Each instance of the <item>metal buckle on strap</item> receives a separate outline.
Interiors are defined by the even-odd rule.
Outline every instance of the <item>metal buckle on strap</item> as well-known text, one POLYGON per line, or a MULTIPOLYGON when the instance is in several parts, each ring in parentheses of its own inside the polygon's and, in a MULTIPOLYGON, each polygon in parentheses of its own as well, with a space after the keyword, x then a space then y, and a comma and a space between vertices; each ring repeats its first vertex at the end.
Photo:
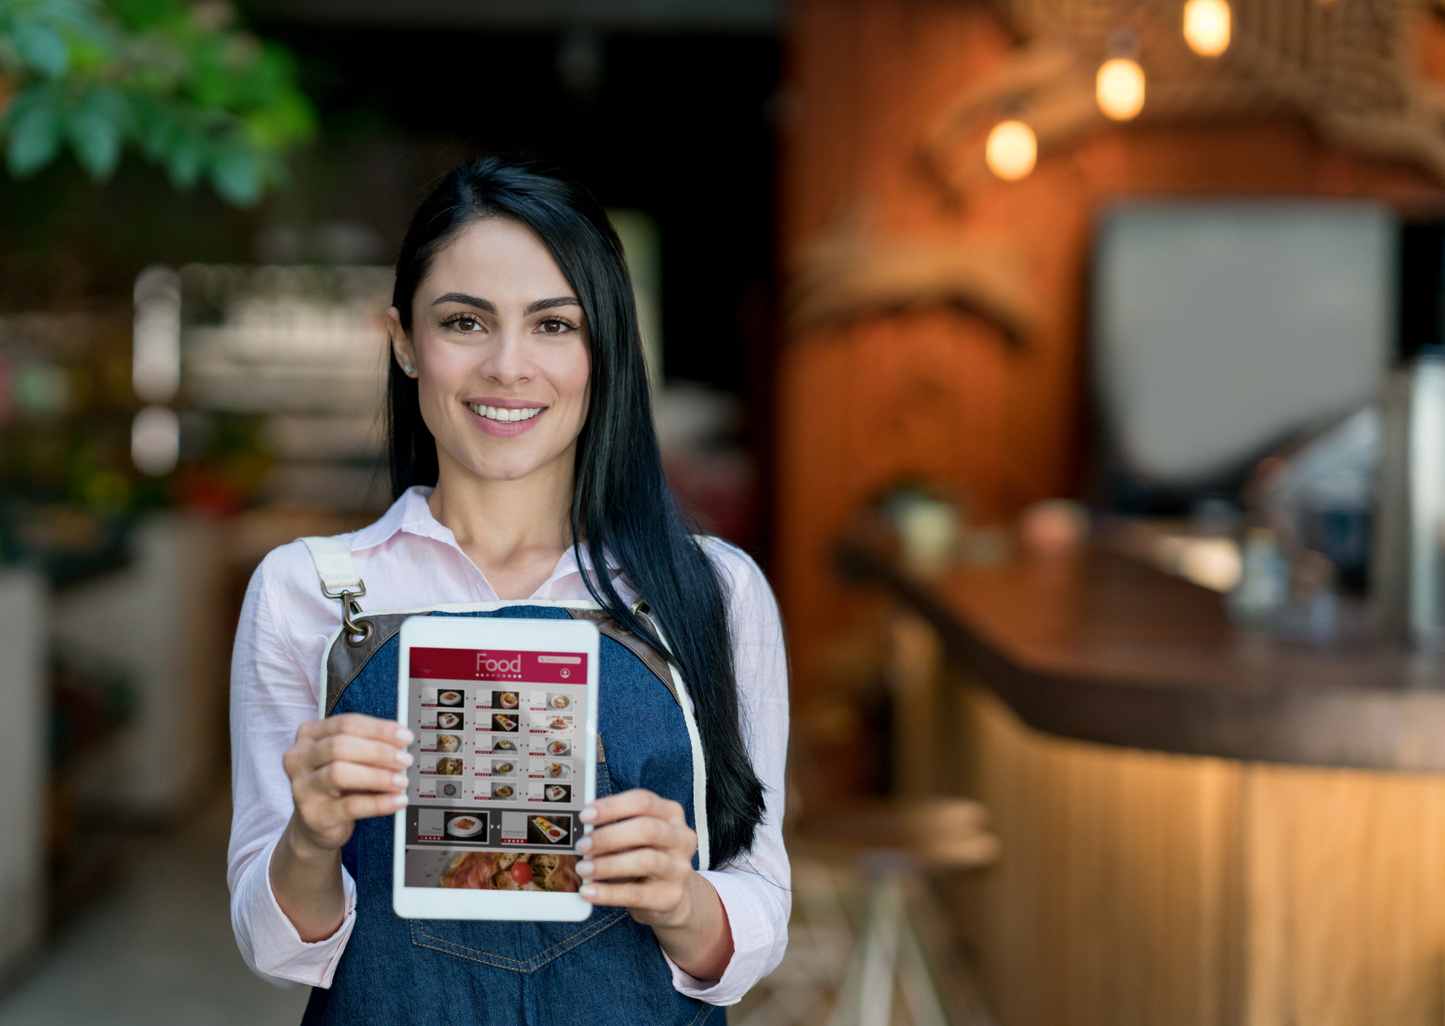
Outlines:
POLYGON ((343 612, 343 633, 349 646, 358 647, 366 641, 371 631, 371 622, 363 620, 359 622, 353 618, 361 616, 363 612, 356 599, 366 594, 364 584, 359 586, 359 590, 354 592, 346 588, 338 594, 329 594, 323 584, 323 591, 329 598, 337 598, 342 602, 343 612))
POLYGON ((331 591, 323 579, 321 583, 321 591, 324 596, 331 599, 341 599, 347 595, 357 598, 365 596, 367 592, 363 581, 358 580, 355 585, 345 585, 341 591, 331 591))

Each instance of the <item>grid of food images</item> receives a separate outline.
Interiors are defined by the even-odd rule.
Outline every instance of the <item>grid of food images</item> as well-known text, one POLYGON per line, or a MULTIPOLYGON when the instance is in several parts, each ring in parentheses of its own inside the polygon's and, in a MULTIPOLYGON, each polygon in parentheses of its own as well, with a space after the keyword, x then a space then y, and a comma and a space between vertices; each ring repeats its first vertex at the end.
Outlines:
POLYGON ((573 849, 582 829, 576 818, 584 803, 587 655, 583 653, 488 651, 413 647, 410 651, 410 727, 415 732, 406 833, 405 886, 573 892, 580 886, 573 849))

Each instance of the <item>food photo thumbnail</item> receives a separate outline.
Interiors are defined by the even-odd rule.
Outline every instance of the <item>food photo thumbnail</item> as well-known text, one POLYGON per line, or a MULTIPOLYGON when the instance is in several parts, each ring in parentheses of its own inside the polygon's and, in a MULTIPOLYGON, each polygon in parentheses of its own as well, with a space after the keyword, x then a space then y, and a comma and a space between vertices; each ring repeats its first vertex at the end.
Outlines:
POLYGON ((571 837, 571 816, 553 816, 529 815, 527 819, 527 839, 529 844, 566 845, 571 837))
POLYGON ((564 892, 576 892, 582 883, 575 870, 579 856, 556 853, 462 852, 454 856, 440 878, 443 888, 564 892))

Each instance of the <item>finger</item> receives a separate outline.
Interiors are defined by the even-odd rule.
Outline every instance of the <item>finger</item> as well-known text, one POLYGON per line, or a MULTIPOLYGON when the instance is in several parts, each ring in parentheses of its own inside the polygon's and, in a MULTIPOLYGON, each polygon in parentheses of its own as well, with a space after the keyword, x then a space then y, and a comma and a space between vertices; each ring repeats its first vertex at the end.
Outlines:
POLYGON ((580 887, 579 894, 592 905, 613 906, 651 910, 666 907, 660 896, 649 895, 649 885, 642 883, 633 882, 629 883, 587 883, 580 887))
POLYGON ((578 864, 577 871, 582 878, 594 882, 615 882, 619 881, 680 878, 691 866, 690 862, 663 852, 655 848, 639 848, 631 851, 586 860, 578 864))
POLYGON ((395 747, 405 746, 415 739, 412 733, 394 720, 387 720, 356 713, 346 713, 304 723, 298 729, 298 740, 305 738, 316 741, 338 734, 347 734, 387 743, 395 747))
POLYGON ((634 816, 653 816, 659 819, 684 823, 685 817, 681 804, 664 798, 644 789, 632 789, 596 800, 583 809, 579 817, 583 822, 598 825, 634 816))
POLYGON ((686 828, 651 817, 636 817, 597 828, 578 842, 576 849, 580 854, 598 855, 641 847, 649 847, 682 850, 687 848, 690 832, 686 828))
POLYGON ((314 795, 296 804, 302 819, 309 828, 318 832, 326 832, 348 825, 358 819, 391 814, 406 805, 406 794, 354 794, 338 798, 314 795))
POLYGON ((333 762, 347 762, 374 766, 390 770, 411 765, 413 758, 410 753, 390 743, 339 732, 323 738, 311 744, 305 751, 305 765, 312 770, 333 762))
POLYGON ((405 774, 349 762, 333 762, 322 767, 311 775, 309 783, 327 793, 339 795, 344 793, 360 791, 365 792, 394 793, 406 790, 408 779, 405 774))
POLYGON ((394 814, 408 803, 405 793, 389 795, 351 795, 342 799, 339 804, 344 817, 351 820, 394 814))

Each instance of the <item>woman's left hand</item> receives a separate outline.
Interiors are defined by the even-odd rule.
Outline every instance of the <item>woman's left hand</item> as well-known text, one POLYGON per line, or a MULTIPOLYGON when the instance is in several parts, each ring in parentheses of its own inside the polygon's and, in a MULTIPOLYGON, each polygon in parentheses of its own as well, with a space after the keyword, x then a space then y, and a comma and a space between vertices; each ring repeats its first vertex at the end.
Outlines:
POLYGON ((576 869, 585 882, 579 892, 591 905, 624 906, 634 919, 653 928, 662 946, 683 970, 700 979, 719 979, 732 956, 732 935, 722 903, 712 885, 693 869, 691 861, 697 849, 697 835, 687 824, 682 805, 645 790, 635 789, 596 800, 581 812, 580 819, 595 829, 578 843, 576 851, 585 858, 576 869))
POLYGON ((578 843, 576 851, 587 858, 575 867, 585 883, 580 894, 594 905, 623 906, 639 921, 649 925, 668 925, 679 918, 689 897, 688 878, 694 874, 691 860, 697 849, 697 835, 687 824, 682 805, 646 790, 634 789, 597 800, 584 809, 579 817, 595 829, 578 843))

